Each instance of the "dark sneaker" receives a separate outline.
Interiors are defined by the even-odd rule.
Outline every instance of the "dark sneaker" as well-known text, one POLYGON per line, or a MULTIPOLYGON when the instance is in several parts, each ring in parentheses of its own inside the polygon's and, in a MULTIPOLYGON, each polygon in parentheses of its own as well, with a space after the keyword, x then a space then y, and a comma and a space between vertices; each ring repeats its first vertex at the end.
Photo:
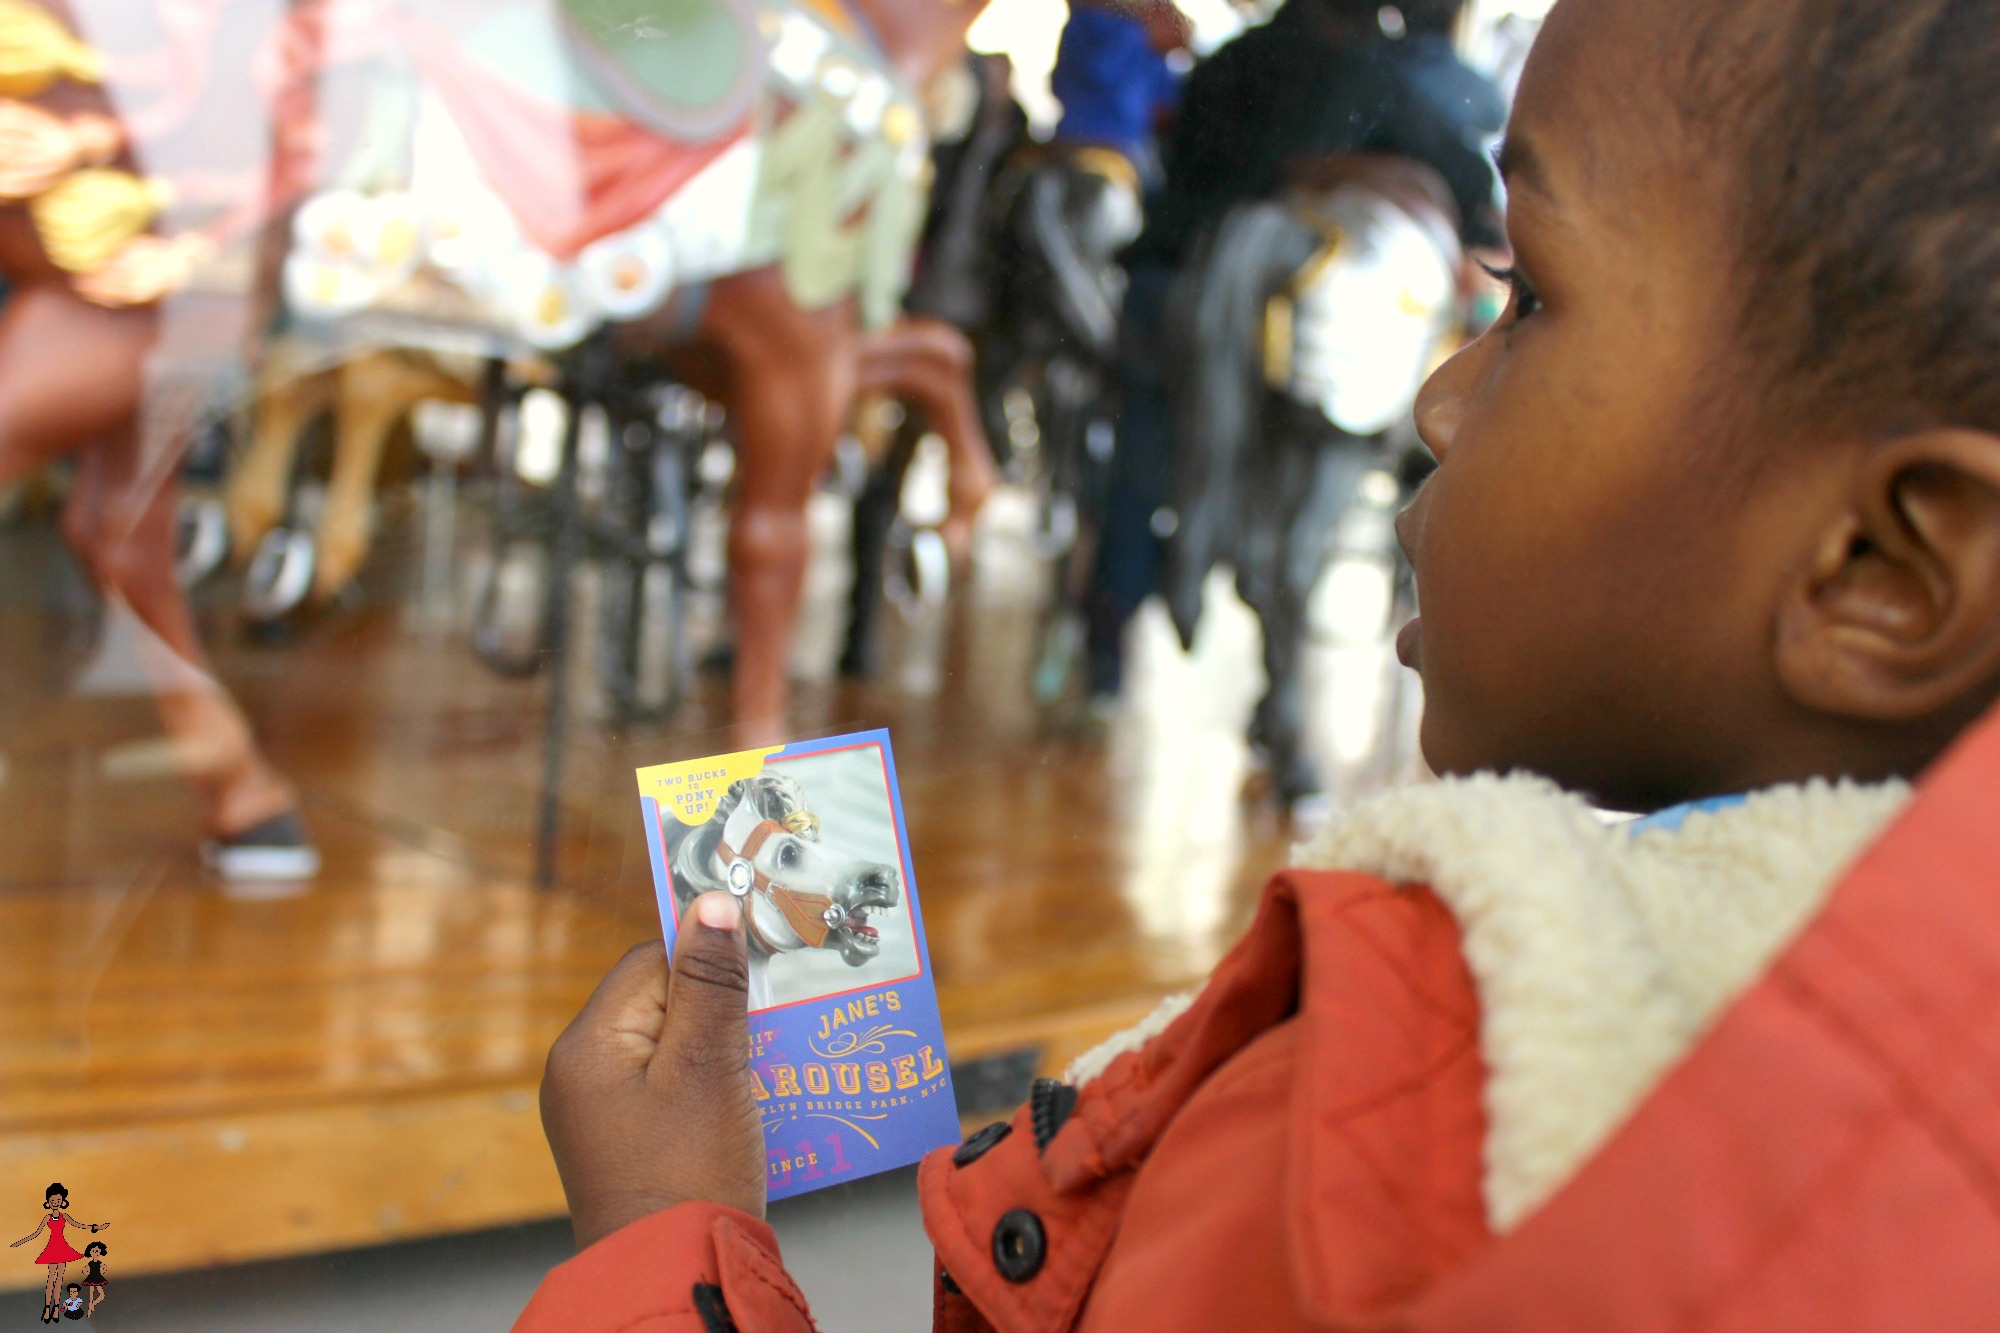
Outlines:
POLYGON ((223 878, 234 881, 267 881, 311 879, 321 868, 321 858, 309 840, 299 814, 294 810, 265 821, 229 839, 207 842, 201 849, 205 866, 223 878))

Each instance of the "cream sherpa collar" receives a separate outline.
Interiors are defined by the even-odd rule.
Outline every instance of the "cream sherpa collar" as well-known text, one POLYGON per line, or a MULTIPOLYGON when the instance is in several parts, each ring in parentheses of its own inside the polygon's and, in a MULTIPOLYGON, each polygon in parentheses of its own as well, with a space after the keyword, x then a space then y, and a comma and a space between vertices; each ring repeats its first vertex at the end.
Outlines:
MULTIPOLYGON (((1608 1138, 1731 1000, 1750 986, 1825 901, 1842 871, 1908 801, 1909 786, 1814 783, 1768 789, 1724 810, 1692 813, 1681 827, 1637 833, 1603 823, 1583 801, 1537 778, 1480 776, 1400 789, 1366 803, 1296 856, 1299 866, 1370 873, 1399 884, 1428 884, 1456 915, 1481 1003, 1483 1056, 1489 1072, 1485 1200, 1495 1231, 1509 1231, 1562 1186, 1608 1138)), ((1165 1027, 1191 1001, 1181 996, 1139 1026, 1079 1060, 1070 1077, 1082 1082, 1165 1027)))
POLYGON ((1607 1139, 1728 1002, 1750 986, 1824 902, 1841 872, 1908 800, 1908 786, 1813 783, 1765 790, 1730 808, 1690 815, 1681 829, 1633 833, 1601 822, 1583 801, 1535 778, 1481 776, 1398 790, 1372 801, 1300 853, 1300 865, 1362 871, 1399 883, 1427 883, 1455 914, 1481 1001, 1483 1055, 1489 1071, 1485 1195, 1495 1230, 1508 1231, 1558 1189, 1607 1139))

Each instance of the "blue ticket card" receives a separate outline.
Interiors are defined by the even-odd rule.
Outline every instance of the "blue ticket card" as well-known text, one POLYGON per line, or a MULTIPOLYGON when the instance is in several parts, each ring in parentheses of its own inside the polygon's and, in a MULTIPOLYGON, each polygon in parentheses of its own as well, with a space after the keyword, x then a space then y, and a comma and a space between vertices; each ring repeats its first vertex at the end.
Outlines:
POLYGON ((750 956, 750 1050, 754 1089, 766 1136, 769 1197, 776 1200, 914 1162, 931 1149, 960 1141, 959 1128, 889 735, 880 730, 644 768, 637 772, 655 885, 669 955, 680 917, 700 892, 729 890, 743 903, 750 956))

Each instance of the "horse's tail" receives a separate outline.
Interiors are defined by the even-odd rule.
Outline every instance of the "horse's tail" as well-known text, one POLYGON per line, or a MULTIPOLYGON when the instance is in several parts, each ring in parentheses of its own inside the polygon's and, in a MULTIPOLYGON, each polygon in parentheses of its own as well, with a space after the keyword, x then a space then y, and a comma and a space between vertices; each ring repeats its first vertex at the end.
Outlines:
POLYGON ((1161 587, 1183 644, 1192 648, 1208 571, 1236 555, 1245 466, 1258 440, 1266 388, 1267 311, 1279 291, 1320 250, 1323 238, 1290 208, 1276 202, 1256 202, 1234 208, 1182 269, 1168 298, 1162 356, 1173 422, 1175 471, 1172 502, 1179 522, 1165 550, 1161 587))

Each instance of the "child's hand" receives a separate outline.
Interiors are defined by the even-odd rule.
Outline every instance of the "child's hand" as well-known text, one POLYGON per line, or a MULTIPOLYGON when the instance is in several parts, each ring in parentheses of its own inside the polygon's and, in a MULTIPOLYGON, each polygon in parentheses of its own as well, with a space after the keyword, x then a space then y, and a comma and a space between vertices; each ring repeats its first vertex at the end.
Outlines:
POLYGON ((661 940, 640 945, 617 963, 551 1050, 541 1091, 542 1120, 565 1191, 580 1248, 631 1222, 684 1201, 723 1203, 761 1218, 765 1204, 765 1147, 748 1077, 747 960, 739 906, 726 892, 699 897, 683 919, 671 979, 661 940))

